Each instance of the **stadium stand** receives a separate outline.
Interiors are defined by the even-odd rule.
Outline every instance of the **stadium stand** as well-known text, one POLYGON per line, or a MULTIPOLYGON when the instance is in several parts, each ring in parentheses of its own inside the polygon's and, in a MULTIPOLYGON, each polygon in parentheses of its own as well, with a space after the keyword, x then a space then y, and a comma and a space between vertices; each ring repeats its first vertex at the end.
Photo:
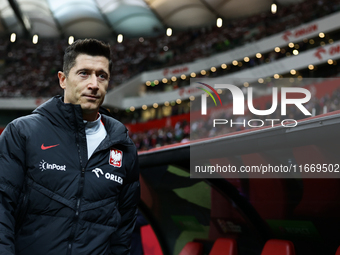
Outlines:
MULTIPOLYGON (((323 1, 313 0, 282 7, 275 16, 269 12, 253 16, 246 19, 230 21, 227 27, 218 28, 214 27, 198 29, 194 29, 189 33, 185 32, 179 33, 171 37, 165 36, 154 38, 143 38, 142 42, 137 39, 128 39, 121 43, 110 41, 114 52, 113 59, 114 68, 110 88, 114 87, 133 77, 141 72, 191 62, 217 53, 234 49, 250 42, 256 41, 269 36, 338 11, 340 7, 340 1, 323 1), (166 44, 168 50, 163 50, 166 44)), ((37 45, 28 40, 19 40, 13 43, 1 38, 0 58, 5 62, 1 69, 0 97, 45 97, 60 93, 60 89, 56 86, 57 81, 56 74, 61 68, 63 51, 67 44, 67 40, 41 39, 37 45), (18 77, 12 74, 14 70, 23 73, 18 77)), ((284 57, 287 52, 285 50, 280 53, 274 52, 268 52, 259 58, 254 57, 249 60, 248 66, 253 66, 284 57)), ((317 46, 317 43, 307 45, 302 40, 299 44, 301 51, 317 46)), ((237 71, 246 67, 235 67, 233 71, 237 71)))
MULTIPOLYGON (((295 247, 298 255, 333 254, 340 242, 338 233, 340 206, 338 200, 340 192, 338 179, 309 179, 304 176, 300 179, 247 179, 243 178, 215 179, 211 178, 189 179, 189 142, 205 137, 208 141, 203 149, 211 153, 211 143, 222 140, 226 146, 204 163, 214 165, 256 166, 292 162, 297 165, 338 163, 337 126, 336 119, 340 109, 340 85, 339 81, 340 65, 336 62, 340 52, 340 26, 333 23, 334 27, 322 36, 318 34, 307 39, 302 36, 289 47, 288 42, 277 50, 272 47, 257 56, 253 54, 225 66, 217 67, 215 71, 209 68, 204 75, 199 71, 195 72, 195 78, 217 78, 249 71, 256 72, 257 68, 270 69, 267 64, 274 65, 293 58, 295 49, 301 54, 320 56, 327 53, 318 50, 327 48, 336 58, 298 69, 295 75, 286 70, 276 74, 288 81, 303 81, 303 87, 313 91, 313 98, 305 107, 314 114, 296 136, 288 131, 277 133, 265 142, 259 142, 258 134, 254 134, 254 140, 242 138, 251 134, 252 129, 241 125, 209 127, 212 118, 231 119, 232 99, 230 93, 221 92, 222 106, 215 107, 206 118, 190 118, 191 113, 200 109, 200 101, 187 98, 180 103, 169 101, 167 107, 144 110, 139 106, 135 110, 111 107, 110 111, 127 125, 131 137, 140 152, 142 201, 141 207, 151 224, 141 228, 144 254, 219 254, 223 252, 258 255, 277 254, 295 255, 295 247), (307 131, 312 133, 312 141, 306 142, 307 131), (285 147, 284 143, 289 137, 290 145, 285 147), (268 150, 264 150, 266 142, 270 144, 268 150), (323 126, 328 120, 331 127, 323 126), (317 78, 311 82, 306 78, 317 78), (227 242, 228 248, 221 244, 227 242), (259 147, 259 151, 250 150, 259 147)), ((125 39, 123 43, 109 41, 115 53, 113 57, 114 68, 109 87, 110 92, 125 86, 136 77, 143 74, 151 75, 153 71, 162 73, 156 79, 138 80, 137 85, 144 88, 143 95, 150 96, 175 91, 183 92, 190 84, 190 73, 183 79, 179 77, 186 65, 224 54, 232 55, 244 46, 275 36, 280 32, 289 37, 296 27, 340 14, 340 0, 311 0, 284 6, 274 15, 268 12, 241 19, 234 19, 220 29, 213 26, 177 33, 170 37, 165 36, 125 39), (183 65, 176 74, 176 79, 162 82, 164 71, 175 72, 179 65, 183 65), (163 86, 156 86, 156 81, 163 86)), ((36 98, 38 106, 46 98, 62 92, 58 85, 57 73, 61 68, 63 50, 68 45, 65 39, 41 39, 36 46, 27 40, 20 39, 13 43, 0 37, 0 99, 36 98)), ((268 109, 273 101, 269 92, 274 82, 265 79, 262 86, 266 88, 266 93, 257 96, 253 104, 259 109, 268 109)), ((16 112, 9 115, 4 109, 0 125, 0 135, 6 123, 24 112, 16 112)), ((287 116, 298 121, 307 118, 293 106, 287 108, 287 116)), ((274 113, 269 116, 255 117, 261 120, 268 118, 283 120, 282 116, 274 113)), ((256 119, 246 108, 245 120, 256 119)), ((208 98, 208 106, 214 106, 214 102, 208 98)), ((340 255, 340 247, 335 253, 340 255)))

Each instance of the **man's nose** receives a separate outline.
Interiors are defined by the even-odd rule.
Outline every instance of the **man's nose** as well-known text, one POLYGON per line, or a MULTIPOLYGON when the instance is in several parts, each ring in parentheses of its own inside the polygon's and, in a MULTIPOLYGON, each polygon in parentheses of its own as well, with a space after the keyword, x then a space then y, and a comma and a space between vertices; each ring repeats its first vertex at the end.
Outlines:
POLYGON ((88 83, 89 88, 93 89, 97 89, 99 88, 98 83, 97 76, 94 74, 92 74, 90 78, 89 85, 88 83))

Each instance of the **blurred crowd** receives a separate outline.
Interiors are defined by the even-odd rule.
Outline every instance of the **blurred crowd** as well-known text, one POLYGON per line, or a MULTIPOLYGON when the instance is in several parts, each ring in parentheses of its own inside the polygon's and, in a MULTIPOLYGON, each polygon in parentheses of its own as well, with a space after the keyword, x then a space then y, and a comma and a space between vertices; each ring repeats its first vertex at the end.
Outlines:
POLYGON ((35 45, 31 42, 27 40, 22 40, 12 43, 7 40, 2 39, 0 51, 0 59, 4 59, 4 63, 0 66, 0 97, 49 97, 57 94, 61 94, 61 90, 58 81, 57 72, 62 69, 62 64, 63 52, 67 45, 63 40, 40 40, 39 45, 35 45))
POLYGON ((185 120, 176 123, 175 127, 165 127, 158 129, 151 129, 144 132, 130 133, 129 134, 136 146, 139 151, 149 150, 149 149, 171 144, 189 142, 190 134, 190 124, 185 120))
MULTIPOLYGON (((109 90, 141 72, 191 62, 220 52, 227 51, 245 44, 294 27, 337 11, 340 9, 340 0, 311 0, 286 6, 279 6, 277 14, 268 12, 237 20, 226 21, 224 26, 220 28, 214 26, 176 33, 170 37, 164 35, 152 38, 127 39, 122 43, 109 41, 113 51, 113 74, 110 83, 109 90)), ((20 39, 13 44, 3 37, 0 41, 0 97, 48 97, 62 92, 58 85, 57 72, 62 69, 62 60, 63 52, 67 45, 66 40, 53 39, 42 39, 35 45, 30 41, 20 39)), ((280 58, 280 54, 270 53, 268 59, 273 60, 280 58)), ((248 66, 254 66, 256 61, 263 62, 265 58, 258 59, 251 59, 248 66)))

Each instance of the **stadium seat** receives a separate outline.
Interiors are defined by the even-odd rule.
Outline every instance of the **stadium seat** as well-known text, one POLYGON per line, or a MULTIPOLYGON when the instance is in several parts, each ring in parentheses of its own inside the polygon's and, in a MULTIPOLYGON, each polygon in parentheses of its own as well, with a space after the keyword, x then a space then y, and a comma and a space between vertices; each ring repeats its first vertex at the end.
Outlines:
POLYGON ((215 242, 209 254, 210 255, 237 255, 237 245, 236 240, 228 238, 218 238, 215 242))
POLYGON ((140 230, 141 232, 141 237, 143 248, 143 250, 144 254, 163 255, 163 253, 160 245, 158 241, 157 237, 154 232, 150 224, 145 226, 142 226, 140 230))
POLYGON ((336 255, 340 255, 340 246, 339 246, 335 254, 336 255))
POLYGON ((279 255, 295 255, 295 250, 294 245, 291 241, 285 240, 272 239, 267 241, 262 251, 261 255, 274 255, 272 254, 279 255))
MULTIPOLYGON (((297 196, 297 192, 295 189, 294 181, 282 178, 276 178, 272 176, 272 178, 261 179, 257 178, 249 178, 249 188, 248 192, 249 196, 249 201, 263 219, 284 219, 291 215, 296 205, 291 202, 289 198, 291 197, 295 198, 297 196)), ((277 165, 281 165, 277 158, 273 157, 267 153, 253 153, 241 155, 244 166, 277 165)))
POLYGON ((183 248, 179 254, 180 255, 199 255, 203 254, 203 245, 202 243, 194 242, 188 242, 183 248))
MULTIPOLYGON (((332 178, 329 176, 322 178, 302 178, 303 186, 303 195, 301 200, 294 210, 295 216, 306 219, 306 217, 311 218, 317 217, 330 218, 338 217, 340 210, 339 195, 340 197, 340 179, 336 178, 332 178)), ((339 162, 337 153, 340 148, 338 144, 339 143, 329 144, 323 146, 317 145, 307 145, 293 148, 293 153, 298 165, 319 165, 334 166, 334 164, 339 162)), ((302 177, 305 177, 306 173, 302 173, 302 177)))

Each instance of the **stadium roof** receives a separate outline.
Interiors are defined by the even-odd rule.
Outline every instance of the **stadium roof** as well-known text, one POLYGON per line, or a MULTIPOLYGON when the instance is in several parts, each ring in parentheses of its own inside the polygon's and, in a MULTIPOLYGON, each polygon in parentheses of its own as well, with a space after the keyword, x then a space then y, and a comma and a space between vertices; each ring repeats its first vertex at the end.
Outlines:
MULTIPOLYGON (((216 22, 216 18, 220 17, 226 20, 243 17, 269 10, 273 0, 0 0, 0 35, 5 36, 14 32, 19 36, 30 36, 37 34, 41 37, 67 37, 72 35, 77 38, 90 37, 104 38, 109 37, 114 37, 120 33, 127 37, 154 36, 163 33, 169 27, 175 30, 184 30, 189 28, 207 26, 216 22)), ((285 0, 277 0, 281 4, 303 1, 285 0)))

